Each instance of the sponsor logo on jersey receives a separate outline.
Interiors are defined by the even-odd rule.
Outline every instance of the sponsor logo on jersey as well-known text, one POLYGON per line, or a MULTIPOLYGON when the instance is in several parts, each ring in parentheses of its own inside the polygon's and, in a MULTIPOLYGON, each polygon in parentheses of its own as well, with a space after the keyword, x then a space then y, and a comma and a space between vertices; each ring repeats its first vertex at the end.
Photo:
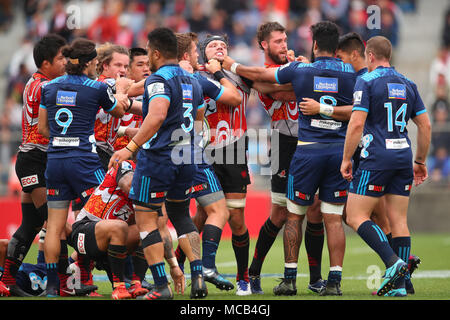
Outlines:
POLYGON ((402 149, 409 148, 409 146, 408 142, 406 138, 401 138, 399 139, 385 139, 386 145, 386 149, 402 149))
POLYGON ((56 100, 56 104, 59 106, 75 106, 76 104, 76 100, 77 92, 68 91, 58 90, 57 93, 56 100))
POLYGON ((39 182, 37 174, 36 174, 34 175, 33 175, 21 178, 21 181, 22 187, 25 187, 38 184, 39 182))
POLYGON ((314 92, 324 92, 337 93, 338 91, 338 80, 337 78, 319 77, 314 77, 314 92))
POLYGON ((182 83, 181 85, 182 89, 182 93, 183 99, 192 100, 193 96, 192 91, 192 85, 190 84, 186 84, 182 83))
POLYGON ((389 99, 406 99, 406 87, 404 84, 392 83, 388 83, 388 95, 389 99))

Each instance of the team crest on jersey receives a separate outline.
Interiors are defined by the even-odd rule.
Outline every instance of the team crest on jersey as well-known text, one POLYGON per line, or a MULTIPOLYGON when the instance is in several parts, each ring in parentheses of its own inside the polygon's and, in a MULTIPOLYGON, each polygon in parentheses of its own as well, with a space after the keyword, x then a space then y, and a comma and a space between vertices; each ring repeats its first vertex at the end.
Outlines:
POLYGON ((165 88, 164 83, 160 82, 155 82, 157 83, 152 83, 147 86, 147 92, 149 96, 150 97, 151 97, 158 94, 164 94, 165 92, 165 88))
POLYGON ((77 92, 68 91, 58 90, 57 93, 56 100, 56 104, 59 106, 75 106, 76 104, 76 100, 77 92))
POLYGON ((336 78, 322 77, 314 77, 314 92, 324 92, 337 93, 338 91, 338 79, 336 78))
POLYGON ((388 88, 388 95, 389 99, 400 99, 405 100, 406 98, 406 86, 403 84, 393 83, 389 83, 387 84, 388 88))

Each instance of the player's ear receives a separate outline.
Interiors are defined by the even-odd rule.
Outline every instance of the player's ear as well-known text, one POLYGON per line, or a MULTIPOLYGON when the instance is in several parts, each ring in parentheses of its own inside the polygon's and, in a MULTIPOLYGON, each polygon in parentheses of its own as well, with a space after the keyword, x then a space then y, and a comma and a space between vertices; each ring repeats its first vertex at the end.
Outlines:
POLYGON ((261 43, 261 45, 265 51, 266 50, 268 49, 268 42, 265 40, 264 39, 261 43))

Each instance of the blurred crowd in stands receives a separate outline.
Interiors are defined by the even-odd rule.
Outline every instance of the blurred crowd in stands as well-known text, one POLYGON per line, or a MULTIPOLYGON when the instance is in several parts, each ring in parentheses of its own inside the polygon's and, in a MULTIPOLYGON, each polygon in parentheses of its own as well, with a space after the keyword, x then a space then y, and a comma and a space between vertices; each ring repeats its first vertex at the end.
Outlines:
POLYGON ((428 163, 429 174, 433 182, 442 187, 450 187, 450 108, 450 59, 450 6, 444 14, 440 43, 440 47, 437 54, 432 63, 430 69, 429 81, 431 90, 430 91, 432 96, 429 110, 432 120, 432 143, 428 163))
MULTIPOLYGON (((27 81, 36 68, 32 56, 33 43, 48 32, 58 33, 70 41, 77 37, 86 37, 100 43, 111 42, 129 47, 145 47, 147 33, 158 26, 170 27, 176 32, 192 31, 198 33, 201 40, 206 34, 227 34, 230 42, 229 55, 241 63, 252 65, 263 65, 263 55, 256 42, 256 32, 258 25, 265 21, 278 21, 287 28, 289 48, 294 50, 297 55, 309 56, 312 42, 309 26, 321 20, 332 20, 340 26, 342 34, 351 31, 359 32, 365 40, 375 35, 384 35, 390 39, 395 48, 398 44, 400 22, 404 13, 416 12, 416 0, 204 0, 65 0, 0 0, 0 33, 7 33, 17 18, 21 14, 26 31, 19 47, 14 51, 6 70, 0 70, 8 78, 3 111, 0 116, 0 185, 4 184, 13 172, 9 172, 10 163, 16 152, 21 138, 21 122, 22 92, 27 81), (369 5, 377 5, 380 13, 380 29, 367 29, 367 20, 370 15, 367 11, 369 5)), ((434 122, 444 122, 447 126, 448 116, 448 77, 439 70, 446 70, 450 73, 450 66, 446 69, 448 52, 447 48, 450 41, 450 16, 447 14, 443 51, 434 68, 437 73, 432 76, 436 87, 437 100, 433 107, 434 122), (442 82, 446 83, 445 90, 438 85, 442 82)), ((269 127, 269 120, 254 94, 247 109, 247 118, 250 127, 269 127)), ((442 166, 439 149, 441 144, 448 147, 448 133, 442 133, 443 137, 433 147, 433 168, 442 166)), ((446 163, 440 172, 441 178, 448 177, 450 169, 446 163)), ((448 160, 448 148, 444 148, 445 156, 448 160)))

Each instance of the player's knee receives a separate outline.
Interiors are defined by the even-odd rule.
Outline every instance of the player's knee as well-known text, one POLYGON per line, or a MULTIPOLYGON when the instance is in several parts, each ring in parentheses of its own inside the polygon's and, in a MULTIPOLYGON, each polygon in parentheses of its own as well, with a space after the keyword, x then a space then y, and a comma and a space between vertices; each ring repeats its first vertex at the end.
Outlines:
POLYGON ((128 226, 126 222, 121 220, 109 220, 113 223, 110 223, 109 228, 109 234, 113 237, 122 239, 126 239, 128 231, 128 226))
POLYGON ((272 208, 270 218, 271 222, 278 227, 281 227, 286 222, 288 211, 286 206, 282 206, 274 204, 272 204, 272 208))
POLYGON ((156 229, 150 232, 140 232, 140 236, 142 244, 142 248, 144 249, 149 246, 162 242, 162 239, 160 233, 158 229, 156 229))
POLYGON ((195 231, 198 232, 196 227, 190 216, 189 211, 189 200, 185 201, 179 202, 170 201, 166 201, 166 208, 168 217, 170 220, 176 231, 178 236, 190 233, 195 231))

